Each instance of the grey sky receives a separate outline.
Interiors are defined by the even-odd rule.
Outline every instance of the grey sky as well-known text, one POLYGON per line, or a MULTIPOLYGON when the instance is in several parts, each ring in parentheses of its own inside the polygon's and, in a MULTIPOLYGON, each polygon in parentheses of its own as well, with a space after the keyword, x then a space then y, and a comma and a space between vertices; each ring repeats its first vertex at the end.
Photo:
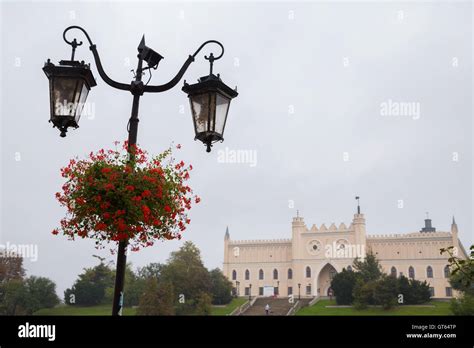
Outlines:
MULTIPOLYGON (((109 88, 98 76, 87 44, 78 49, 77 57, 91 63, 99 86, 93 88, 87 100, 95 104, 95 119, 82 118, 79 130, 70 131, 64 140, 49 123, 48 82, 41 69, 47 57, 55 61, 68 58, 71 50, 62 40, 62 32, 68 25, 82 25, 99 49, 105 69, 116 81, 130 81, 138 43, 145 32, 147 44, 165 57, 152 79, 152 85, 167 82, 187 58, 204 40, 219 39, 226 47, 225 56, 214 65, 228 86, 237 86, 240 94, 231 106, 223 144, 216 144, 209 155, 202 144, 195 142, 186 95, 177 87, 166 93, 143 96, 140 107, 139 144, 155 154, 173 142, 184 144, 178 156, 194 165, 191 185, 203 200, 191 212, 192 225, 182 241, 166 242, 128 256, 134 266, 163 261, 187 239, 197 243, 208 268, 222 265, 224 231, 228 224, 232 239, 288 238, 291 234, 291 219, 297 208, 308 224, 350 223, 355 209, 354 195, 360 195, 369 234, 418 232, 428 210, 437 230, 448 230, 454 213, 465 248, 472 244, 472 6, 470 2, 440 3, 419 2, 361 3, 296 3, 230 2, 224 3, 126 2, 1 2, 1 226, 0 243, 38 244, 40 258, 35 262, 25 261, 28 273, 50 277, 57 282, 59 292, 70 286, 82 268, 98 263, 91 255, 112 256, 106 251, 95 251, 92 240, 71 242, 50 233, 65 213, 53 197, 63 183, 59 170, 71 157, 112 145, 113 140, 125 140, 132 95, 109 88), (257 165, 218 163, 218 151, 225 149, 257 151, 257 165), (405 116, 381 116, 381 103, 390 102, 420 103, 420 118, 405 116), (455 151, 460 160, 453 161, 455 151), (296 208, 288 208, 291 200, 296 208)), ((204 51, 184 76, 190 82, 209 72, 203 57, 204 51)))

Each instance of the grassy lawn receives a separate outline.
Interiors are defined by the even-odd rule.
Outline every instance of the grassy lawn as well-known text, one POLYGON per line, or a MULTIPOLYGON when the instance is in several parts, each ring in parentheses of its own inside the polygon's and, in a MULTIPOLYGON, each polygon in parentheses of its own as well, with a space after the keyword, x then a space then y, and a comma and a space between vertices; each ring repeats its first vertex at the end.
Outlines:
POLYGON ((243 297, 239 297, 241 298, 235 298, 228 304, 224 306, 212 306, 211 313, 211 315, 222 316, 227 315, 229 314, 239 306, 243 304, 247 301, 247 298, 243 297))
POLYGON ((432 301, 427 304, 436 306, 434 307, 400 306, 390 310, 384 310, 379 307, 370 307, 364 310, 357 310, 353 308, 327 308, 324 306, 332 305, 336 305, 335 301, 321 300, 311 307, 305 307, 298 311, 296 315, 319 315, 323 316, 326 315, 331 316, 335 315, 348 316, 368 316, 389 315, 387 316, 396 315, 452 315, 449 302, 437 301, 432 301))
MULTIPOLYGON (((86 307, 69 305, 61 305, 56 307, 48 309, 42 309, 34 313, 34 315, 42 315, 73 316, 90 315, 97 316, 102 315, 107 316, 111 316, 112 309, 112 305, 102 305, 86 307)), ((136 308, 124 308, 123 313, 125 315, 136 315, 136 308)))
MULTIPOLYGON (((102 315, 110 317, 112 309, 111 305, 107 305, 89 306, 90 307, 67 305, 61 305, 56 307, 47 309, 42 309, 34 313, 34 315, 57 316, 79 316, 83 315, 88 316, 98 316, 102 315)), ((246 302, 248 298, 234 298, 228 305, 222 306, 212 306, 211 315, 223 316, 231 313, 235 309, 246 302)), ((124 308, 123 314, 127 316, 136 315, 136 308, 130 308, 124 308)))

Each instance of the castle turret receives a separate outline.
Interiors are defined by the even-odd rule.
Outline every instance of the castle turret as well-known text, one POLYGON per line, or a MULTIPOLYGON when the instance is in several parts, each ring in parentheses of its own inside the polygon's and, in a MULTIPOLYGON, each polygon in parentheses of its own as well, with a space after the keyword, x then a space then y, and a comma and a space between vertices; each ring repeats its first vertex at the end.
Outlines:
POLYGON ((354 214, 354 217, 352 223, 354 229, 355 235, 355 244, 365 248, 366 246, 366 228, 364 214, 361 213, 361 211, 359 201, 359 196, 356 196, 356 200, 358 201, 356 214, 354 214))
POLYGON ((455 221, 455 220, 454 216, 453 216, 451 228, 452 241, 452 245, 457 249, 454 250, 458 250, 459 253, 459 246, 458 231, 458 227, 455 221))
POLYGON ((228 270, 229 256, 229 244, 230 238, 229 229, 227 225, 224 240, 224 257, 223 270, 223 274, 226 275, 228 274, 228 270))
POLYGON ((422 232, 436 232, 436 228, 432 226, 432 221, 428 216, 428 212, 427 214, 427 218, 423 221, 425 221, 425 226, 419 231, 422 232))

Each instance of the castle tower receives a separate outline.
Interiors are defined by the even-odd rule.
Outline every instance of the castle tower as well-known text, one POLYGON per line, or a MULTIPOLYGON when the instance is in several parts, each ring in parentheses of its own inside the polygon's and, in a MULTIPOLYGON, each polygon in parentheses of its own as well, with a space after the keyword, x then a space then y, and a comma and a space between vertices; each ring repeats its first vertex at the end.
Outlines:
POLYGON ((352 223, 354 229, 355 235, 355 244, 360 246, 366 248, 366 228, 364 215, 361 212, 359 201, 359 196, 356 196, 356 200, 358 201, 356 214, 354 214, 354 217, 352 223))
POLYGON ((427 214, 427 218, 423 221, 425 221, 425 226, 419 231, 422 232, 436 232, 436 228, 432 226, 432 221, 433 220, 429 219, 428 213, 425 214, 427 214))
POLYGON ((455 221, 454 215, 453 218, 452 223, 451 227, 452 243, 452 244, 457 251, 459 252, 459 246, 458 231, 458 227, 455 221))
POLYGON ((306 225, 305 225, 303 217, 299 216, 299 211, 297 211, 297 213, 296 217, 293 217, 292 226, 292 252, 294 257, 298 259, 298 255, 300 255, 304 249, 304 245, 302 244, 301 237, 301 233, 306 232, 306 225))
POLYGON ((223 270, 223 274, 226 275, 228 274, 228 270, 229 256, 229 244, 230 238, 229 229, 227 225, 224 240, 224 257, 223 270))

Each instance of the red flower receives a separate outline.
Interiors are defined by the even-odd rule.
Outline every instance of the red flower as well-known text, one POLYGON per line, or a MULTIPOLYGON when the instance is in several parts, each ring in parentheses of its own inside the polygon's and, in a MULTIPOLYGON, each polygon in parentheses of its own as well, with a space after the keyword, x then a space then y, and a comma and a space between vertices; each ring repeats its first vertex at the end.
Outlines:
POLYGON ((141 196, 134 196, 136 197, 132 197, 132 201, 139 202, 142 200, 141 196))
POLYGON ((169 205, 165 205, 164 210, 169 213, 170 211, 171 213, 171 209, 169 205))
POLYGON ((56 235, 60 232, 56 229, 54 229, 52 232, 53 235, 56 235))
POLYGON ((195 199, 195 203, 199 203, 201 201, 200 197, 196 197, 195 199))
POLYGON ((142 192, 142 196, 143 198, 150 197, 152 194, 150 190, 146 190, 142 192))
POLYGON ((181 149, 182 145, 181 147, 181 144, 177 144, 176 147, 177 149, 181 149))
POLYGON ((135 188, 133 187, 135 186, 129 185, 127 187, 126 185, 126 190, 130 191, 134 191, 135 188))
POLYGON ((104 174, 110 173, 112 170, 111 168, 107 167, 104 168, 100 171, 104 174))

